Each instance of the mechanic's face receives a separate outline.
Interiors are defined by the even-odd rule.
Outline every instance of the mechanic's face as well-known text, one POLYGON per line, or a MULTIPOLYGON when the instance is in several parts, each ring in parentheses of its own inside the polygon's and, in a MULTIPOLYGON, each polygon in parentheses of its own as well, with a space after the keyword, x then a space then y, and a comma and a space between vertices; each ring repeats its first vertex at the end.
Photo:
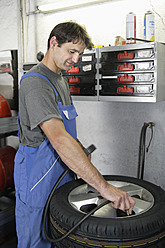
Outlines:
POLYGON ((70 70, 71 66, 73 66, 73 64, 78 62, 79 58, 80 55, 84 52, 85 46, 84 42, 81 40, 76 43, 70 42, 68 42, 63 44, 59 47, 57 42, 56 45, 54 47, 54 56, 53 54, 54 65, 56 69, 56 72, 59 73, 62 71, 60 70, 70 70))

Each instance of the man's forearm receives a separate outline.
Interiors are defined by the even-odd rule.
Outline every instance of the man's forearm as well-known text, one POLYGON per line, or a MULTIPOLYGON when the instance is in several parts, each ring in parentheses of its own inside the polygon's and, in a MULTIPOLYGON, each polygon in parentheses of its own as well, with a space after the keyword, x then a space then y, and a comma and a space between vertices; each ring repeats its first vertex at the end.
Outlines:
POLYGON ((80 177, 88 183, 99 191, 101 191, 101 188, 106 186, 106 182, 98 171, 89 160, 77 141, 75 141, 69 134, 62 139, 64 140, 55 145, 55 148, 61 158, 66 165, 72 170, 80 177))
POLYGON ((71 135, 66 132, 61 122, 57 121, 56 122, 56 128, 59 124, 59 129, 53 128, 54 124, 52 120, 52 123, 53 126, 49 125, 49 128, 41 126, 41 127, 46 134, 52 145, 57 152, 64 163, 80 177, 88 183, 99 191, 99 192, 102 191, 102 188, 106 187, 107 183, 102 176, 89 160, 80 145, 81 144, 74 139, 73 139, 71 135))

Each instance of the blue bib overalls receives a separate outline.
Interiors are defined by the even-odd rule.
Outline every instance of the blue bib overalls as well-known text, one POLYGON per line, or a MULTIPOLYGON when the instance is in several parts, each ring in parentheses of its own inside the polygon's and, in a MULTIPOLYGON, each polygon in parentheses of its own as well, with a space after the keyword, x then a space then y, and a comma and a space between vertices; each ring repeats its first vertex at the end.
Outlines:
MULTIPOLYGON (((54 246, 45 238, 43 227, 43 212, 46 202, 51 191, 58 179, 64 171, 68 168, 62 161, 57 153, 52 146, 48 139, 46 138, 39 147, 35 148, 26 146, 19 145, 19 148, 15 157, 15 164, 14 177, 16 193, 16 207, 15 211, 16 217, 16 226, 18 241, 18 248, 49 248, 54 246)), ((65 106, 59 101, 57 103, 66 131, 75 139, 77 138, 76 125, 76 120, 77 114, 73 104, 65 106)), ((59 186, 69 181, 74 180, 75 176, 71 169, 66 175, 59 186)), ((44 78, 51 84, 57 96, 59 95, 56 90, 49 80, 41 74, 35 73, 28 73, 23 76, 21 80, 25 77, 32 76, 38 76, 44 78)))

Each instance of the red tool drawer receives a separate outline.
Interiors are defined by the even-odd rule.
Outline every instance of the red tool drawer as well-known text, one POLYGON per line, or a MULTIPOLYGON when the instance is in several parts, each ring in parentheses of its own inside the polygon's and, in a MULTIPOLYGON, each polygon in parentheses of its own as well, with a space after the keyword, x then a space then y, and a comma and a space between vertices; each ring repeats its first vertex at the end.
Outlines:
POLYGON ((117 59, 121 61, 122 60, 134 59, 134 53, 128 53, 127 51, 123 51, 125 52, 123 53, 118 54, 117 58, 119 58, 117 59))
POLYGON ((80 88, 78 86, 78 88, 74 86, 70 86, 69 89, 70 93, 73 94, 80 94, 80 88))
POLYGON ((75 74, 79 73, 80 69, 81 68, 77 67, 72 66, 70 70, 66 71, 67 74, 75 74))
POLYGON ((67 78, 67 83, 70 84, 79 84, 80 82, 80 78, 78 77, 72 76, 71 78, 67 78))
POLYGON ((134 65, 132 64, 123 63, 125 64, 118 65, 117 68, 118 71, 133 71, 134 69, 134 65))
POLYGON ((117 94, 125 95, 126 93, 128 95, 132 95, 134 90, 133 87, 128 87, 125 85, 122 87, 118 87, 117 90, 117 94))
POLYGON ((124 76, 118 76, 117 80, 118 80, 119 83, 133 83, 134 81, 134 77, 135 76, 131 75, 124 74, 124 76))

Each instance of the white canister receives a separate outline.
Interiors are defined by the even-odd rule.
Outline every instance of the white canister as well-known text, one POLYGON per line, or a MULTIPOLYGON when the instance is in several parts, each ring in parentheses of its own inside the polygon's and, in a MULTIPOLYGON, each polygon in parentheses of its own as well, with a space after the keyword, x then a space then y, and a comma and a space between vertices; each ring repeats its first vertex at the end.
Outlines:
POLYGON ((154 41, 155 39, 155 26, 154 15, 151 11, 147 11, 149 12, 145 13, 144 18, 144 38, 145 40, 154 41))
POLYGON ((127 15, 126 20, 126 43, 129 44, 136 43, 136 41, 134 40, 128 40, 128 38, 136 38, 136 15, 132 12, 131 12, 127 15))

